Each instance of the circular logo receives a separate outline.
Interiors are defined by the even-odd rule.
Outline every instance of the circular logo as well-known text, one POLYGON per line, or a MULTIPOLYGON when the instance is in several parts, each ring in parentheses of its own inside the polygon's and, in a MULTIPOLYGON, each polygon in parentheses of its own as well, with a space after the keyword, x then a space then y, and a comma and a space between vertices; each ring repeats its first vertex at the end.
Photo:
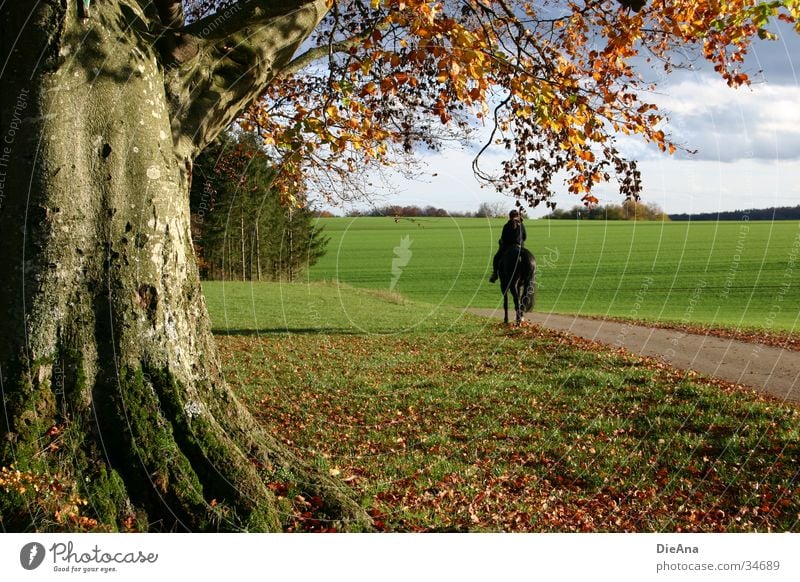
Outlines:
POLYGON ((45 547, 41 544, 34 541, 23 546, 20 553, 20 562, 23 568, 27 570, 33 570, 40 566, 45 557, 45 547))

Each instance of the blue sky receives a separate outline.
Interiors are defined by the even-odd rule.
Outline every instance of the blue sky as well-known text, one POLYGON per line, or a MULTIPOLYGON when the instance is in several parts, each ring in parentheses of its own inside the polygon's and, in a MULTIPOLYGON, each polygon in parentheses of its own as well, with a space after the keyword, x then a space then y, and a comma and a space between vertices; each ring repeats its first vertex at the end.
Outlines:
MULTIPOLYGON (((800 204, 800 37, 787 28, 777 41, 759 41, 751 53, 745 69, 753 80, 752 86, 733 90, 708 67, 677 73, 666 79, 653 99, 669 115, 670 123, 666 128, 676 142, 698 152, 694 155, 680 153, 670 157, 636 139, 625 138, 620 141, 621 151, 640 161, 644 184, 643 196, 644 202, 655 202, 669 213, 704 212, 800 204)), ((386 197, 373 200, 376 205, 388 203, 441 207, 453 211, 474 211, 481 202, 502 202, 513 207, 512 199, 480 186, 471 173, 472 150, 451 149, 435 154, 421 154, 423 172, 419 179, 409 180, 398 174, 390 176, 394 191, 386 190, 386 197)), ((619 203, 622 199, 611 184, 598 189, 594 194, 604 203, 619 203)), ((579 202, 577 198, 566 193, 566 189, 557 188, 556 203, 564 209, 579 202)), ((538 208, 529 212, 532 217, 544 215, 546 210, 538 208)))

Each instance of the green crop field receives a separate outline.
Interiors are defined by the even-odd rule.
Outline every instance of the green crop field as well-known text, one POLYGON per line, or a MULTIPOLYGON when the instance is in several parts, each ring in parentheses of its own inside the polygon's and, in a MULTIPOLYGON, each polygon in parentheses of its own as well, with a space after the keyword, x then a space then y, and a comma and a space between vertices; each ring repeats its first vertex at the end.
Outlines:
MULTIPOLYGON (((599 315, 724 326, 797 331, 800 324, 800 222, 663 222, 527 221, 528 245, 538 260, 537 311, 599 315)), ((318 221, 331 238, 327 254, 306 274, 310 281, 336 280, 357 287, 391 291, 425 303, 458 307, 495 307, 500 301, 498 286, 488 283, 489 265, 504 220, 429 218, 395 220, 391 218, 331 218, 318 221)))
MULTIPOLYGON (((502 221, 431 219, 412 221, 364 218, 324 220, 330 240, 327 255, 298 283, 205 282, 203 286, 227 381, 258 421, 304 459, 341 480, 369 512, 377 529, 388 531, 696 531, 798 531, 798 408, 718 381, 670 369, 660 362, 534 326, 516 328, 465 313, 464 308, 498 304, 498 288, 485 282, 502 221)), ((539 259, 538 310, 796 330, 799 290, 800 223, 593 223, 530 221, 528 243, 539 259)), ((289 472, 269 484, 284 514, 286 531, 318 531, 326 525, 289 472)))
MULTIPOLYGON (((517 328, 448 307, 420 303, 389 292, 322 283, 300 284, 207 282, 204 287, 227 381, 260 423, 304 459, 341 480, 373 517, 377 529, 391 531, 651 532, 800 531, 800 500, 796 460, 800 453, 799 408, 723 384, 671 370, 656 362, 534 326, 517 328)), ((288 472, 269 483, 285 516, 288 531, 316 531, 325 526, 288 472)))

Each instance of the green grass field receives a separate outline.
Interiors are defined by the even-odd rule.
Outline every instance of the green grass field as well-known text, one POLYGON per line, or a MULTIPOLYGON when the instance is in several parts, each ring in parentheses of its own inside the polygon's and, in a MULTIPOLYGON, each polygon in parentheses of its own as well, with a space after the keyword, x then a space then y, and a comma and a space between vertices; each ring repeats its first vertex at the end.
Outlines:
MULTIPOLYGON (((300 283, 203 283, 227 380, 254 415, 301 457, 342 480, 374 517, 376 528, 389 531, 653 531, 733 532, 800 531, 800 494, 796 461, 800 453, 799 408, 577 338, 533 327, 514 328, 464 313, 464 307, 497 305, 499 290, 485 282, 501 221, 426 219, 414 222, 376 219, 338 219, 324 221, 331 240, 328 254, 300 283)), ((529 240, 541 268, 537 309, 782 330, 797 330, 800 223, 706 224, 563 223, 529 222, 529 240)), ((285 529, 296 532, 324 528, 287 474, 286 480, 269 484, 286 510, 285 529)))
MULTIPOLYGON (((800 222, 698 222, 652 223, 537 220, 527 222, 528 246, 538 258, 537 311, 599 315, 723 326, 796 331, 800 325, 800 222)), ((498 286, 487 283, 490 263, 503 220, 430 218, 396 221, 390 218, 332 218, 319 221, 331 239, 327 254, 307 274, 308 281, 340 281, 356 287, 396 291, 407 297, 431 304, 458 307, 493 307, 499 303, 498 286)))
MULTIPOLYGON (((751 531, 800 531, 800 499, 796 460, 800 454, 799 408, 699 378, 688 378, 657 363, 535 327, 513 328, 451 308, 411 301, 391 293, 330 284, 206 283, 204 287, 228 382, 261 422, 301 457, 340 478, 372 513, 377 527, 389 531, 751 531)), ((286 509, 286 530, 301 531, 320 527, 307 504, 288 479, 270 484, 286 509)))

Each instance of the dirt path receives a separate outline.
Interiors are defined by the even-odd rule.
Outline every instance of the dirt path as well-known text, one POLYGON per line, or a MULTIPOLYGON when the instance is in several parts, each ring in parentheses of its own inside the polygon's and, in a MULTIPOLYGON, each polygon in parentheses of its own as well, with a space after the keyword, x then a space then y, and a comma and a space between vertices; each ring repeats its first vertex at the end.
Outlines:
MULTIPOLYGON (((740 341, 687 333, 679 330, 652 328, 644 326, 570 316, 535 312, 527 314, 527 321, 552 329, 563 331, 644 355, 658 358, 679 369, 694 371, 751 387, 774 396, 783 401, 800 402, 800 352, 740 341)), ((503 318, 502 309, 470 309, 469 312, 482 316, 503 318)))

